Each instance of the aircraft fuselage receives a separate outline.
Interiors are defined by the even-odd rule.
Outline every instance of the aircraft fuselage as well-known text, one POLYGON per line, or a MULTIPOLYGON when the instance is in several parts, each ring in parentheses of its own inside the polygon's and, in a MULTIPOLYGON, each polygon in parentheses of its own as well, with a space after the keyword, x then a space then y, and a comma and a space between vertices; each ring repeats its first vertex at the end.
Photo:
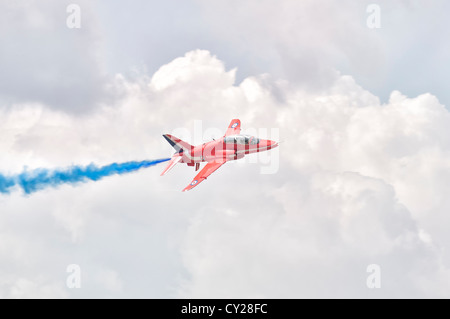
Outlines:
POLYGON ((270 140, 260 139, 252 136, 244 135, 235 135, 231 136, 228 136, 196 146, 192 146, 190 150, 184 150, 180 154, 182 158, 181 162, 192 166, 196 163, 206 162, 210 162, 218 160, 236 160, 244 157, 245 155, 269 150, 278 146, 278 143, 270 140))

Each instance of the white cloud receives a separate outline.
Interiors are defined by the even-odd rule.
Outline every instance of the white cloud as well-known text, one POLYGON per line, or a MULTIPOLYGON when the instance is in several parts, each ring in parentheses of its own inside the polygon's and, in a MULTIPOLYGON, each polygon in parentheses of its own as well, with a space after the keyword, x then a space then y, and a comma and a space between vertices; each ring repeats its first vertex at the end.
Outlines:
POLYGON ((446 250, 449 202, 446 198, 449 169, 448 111, 429 93, 411 99, 394 91, 388 104, 380 104, 379 98, 358 86, 350 76, 340 76, 320 91, 310 92, 295 83, 273 79, 269 74, 251 77, 236 86, 234 70, 227 71, 223 62, 206 51, 195 50, 163 66, 151 77, 143 75, 132 81, 117 74, 113 85, 122 95, 113 105, 100 108, 89 117, 76 117, 55 112, 45 105, 17 104, 1 112, 0 142, 2 171, 18 172, 25 165, 46 167, 163 157, 173 151, 159 135, 177 128, 193 129, 194 120, 203 118, 203 124, 223 131, 231 118, 242 118, 243 129, 279 127, 280 131, 280 171, 273 175, 259 174, 258 165, 225 165, 194 191, 180 193, 196 172, 186 167, 176 167, 167 176, 159 177, 160 166, 126 176, 116 176, 94 183, 50 189, 28 196, 16 192, 11 195, 0 195, 0 230, 5 239, 0 246, 0 271, 6 279, 0 279, 0 294, 21 296, 23 291, 34 291, 45 284, 36 278, 43 275, 47 282, 65 282, 65 266, 74 263, 80 264, 84 278, 81 290, 60 291, 62 296, 223 297, 449 297, 449 277, 446 250), (382 289, 372 291, 366 287, 366 266, 373 263, 381 265, 382 289))
POLYGON ((122 283, 118 274, 118 273, 113 270, 107 269, 103 269, 96 277, 96 281, 97 281, 102 285, 106 288, 105 289, 115 293, 120 292, 122 289, 122 283))
POLYGON ((225 73, 224 64, 205 50, 197 50, 189 52, 183 57, 177 58, 170 63, 162 66, 153 76, 150 86, 157 91, 163 90, 175 85, 181 86, 185 89, 189 89, 189 86, 194 86, 194 89, 202 88, 202 90, 209 88, 215 90, 226 88, 230 86, 234 83, 236 69, 225 73))
MULTIPOLYGON (((419 239, 415 223, 408 211, 395 197, 394 189, 383 182, 354 173, 320 173, 310 177, 310 181, 295 181, 295 177, 270 195, 281 205, 263 209, 242 210, 236 215, 230 215, 220 210, 211 211, 205 210, 192 222, 185 247, 184 259, 192 278, 184 286, 183 297, 205 298, 209 296, 226 297, 281 297, 287 298, 310 297, 406 297, 423 296, 422 281, 427 282, 435 275, 435 271, 424 271, 423 267, 437 267, 439 263, 434 252, 426 247, 419 239), (365 286, 365 268, 372 263, 379 263, 382 271, 383 289, 376 293, 365 286)), ((439 280, 448 283, 448 274, 445 270, 439 280)))
POLYGON ((10 289, 10 293, 5 297, 12 298, 21 298, 19 299, 29 298, 33 299, 38 298, 63 298, 68 296, 68 295, 63 286, 59 283, 54 283, 48 284, 44 282, 41 278, 35 280, 31 280, 24 278, 19 278, 16 282, 15 281, 10 289))

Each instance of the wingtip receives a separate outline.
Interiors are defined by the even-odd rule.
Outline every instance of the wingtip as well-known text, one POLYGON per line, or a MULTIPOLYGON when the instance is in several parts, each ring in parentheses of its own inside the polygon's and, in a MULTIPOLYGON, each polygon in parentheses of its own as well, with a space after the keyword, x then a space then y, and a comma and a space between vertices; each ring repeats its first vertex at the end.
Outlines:
POLYGON ((194 188, 195 187, 193 187, 190 185, 186 186, 182 191, 182 192, 186 192, 194 188))

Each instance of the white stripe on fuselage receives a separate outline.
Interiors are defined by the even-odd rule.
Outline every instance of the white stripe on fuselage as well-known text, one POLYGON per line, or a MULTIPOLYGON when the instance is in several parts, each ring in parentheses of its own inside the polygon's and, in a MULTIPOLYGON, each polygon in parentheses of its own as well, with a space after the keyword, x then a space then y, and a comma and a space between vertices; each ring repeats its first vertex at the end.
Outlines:
MULTIPOLYGON (((247 149, 237 150, 235 155, 240 154, 244 153, 248 151, 250 155, 250 152, 253 153, 264 151, 266 151, 267 150, 269 146, 264 146, 266 147, 261 147, 257 149, 247 149)), ((183 155, 187 157, 190 160, 195 162, 196 161, 204 161, 204 157, 202 156, 199 157, 191 156, 190 152, 185 149, 183 149, 183 155)), ((217 158, 223 158, 223 156, 217 156, 217 158)), ((230 156, 230 157, 234 156, 234 155, 230 156)))
POLYGON ((201 161, 203 160, 203 156, 197 157, 191 156, 191 152, 183 148, 183 156, 185 156, 192 161, 201 161))

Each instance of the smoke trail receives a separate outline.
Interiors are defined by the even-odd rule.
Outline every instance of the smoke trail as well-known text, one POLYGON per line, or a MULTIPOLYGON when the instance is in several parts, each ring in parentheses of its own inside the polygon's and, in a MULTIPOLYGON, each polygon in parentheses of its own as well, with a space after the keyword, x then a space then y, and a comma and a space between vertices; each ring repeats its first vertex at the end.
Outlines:
POLYGON ((96 181, 108 176, 116 174, 120 175, 132 172, 170 160, 170 158, 147 161, 119 163, 115 163, 105 166, 97 167, 94 163, 84 167, 80 166, 74 166, 64 169, 37 169, 30 171, 25 171, 17 175, 9 176, 0 175, 0 193, 9 194, 15 186, 19 186, 26 194, 30 194, 48 187, 56 187, 62 184, 75 184, 81 182, 85 182, 89 180, 96 181))

